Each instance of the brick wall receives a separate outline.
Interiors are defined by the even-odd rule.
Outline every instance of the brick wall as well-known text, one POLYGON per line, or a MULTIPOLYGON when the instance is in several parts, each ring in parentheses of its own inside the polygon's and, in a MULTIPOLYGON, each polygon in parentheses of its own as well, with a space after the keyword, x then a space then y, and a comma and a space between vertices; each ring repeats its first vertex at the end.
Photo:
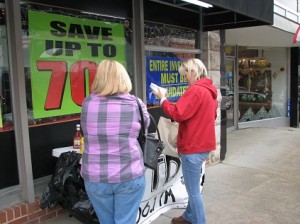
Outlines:
POLYGON ((47 209, 41 209, 40 206, 40 202, 41 198, 37 198, 34 203, 22 203, 16 204, 8 208, 4 209, 0 209, 0 224, 35 224, 44 223, 46 219, 47 220, 54 218, 66 212, 67 211, 60 206, 51 209, 45 208, 47 209))
POLYGON ((221 103, 221 99, 222 97, 220 92, 221 82, 220 84, 221 79, 220 68, 220 36, 219 31, 214 31, 212 32, 206 32, 202 33, 202 49, 201 59, 206 66, 209 73, 214 84, 218 90, 218 104, 217 117, 215 123, 215 128, 217 145, 217 149, 211 152, 208 161, 208 165, 216 163, 220 161, 221 136, 221 109, 220 111, 221 103))

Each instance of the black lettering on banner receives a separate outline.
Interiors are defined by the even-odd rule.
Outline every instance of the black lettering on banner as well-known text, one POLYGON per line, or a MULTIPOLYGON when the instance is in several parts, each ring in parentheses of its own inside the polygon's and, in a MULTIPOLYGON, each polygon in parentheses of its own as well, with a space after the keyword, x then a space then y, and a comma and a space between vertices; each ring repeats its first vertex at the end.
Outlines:
MULTIPOLYGON (((138 218, 137 222, 138 224, 141 219, 141 217, 145 218, 150 214, 154 212, 160 208, 161 207, 169 203, 174 203, 176 200, 175 196, 173 193, 171 186, 167 189, 162 192, 160 191, 163 189, 158 189, 159 172, 157 171, 151 171, 153 172, 152 177, 152 182, 151 194, 152 196, 153 192, 159 191, 151 198, 145 198, 144 202, 147 204, 142 203, 139 208, 138 218), (157 199, 159 199, 158 203, 157 204, 157 199)), ((180 166, 181 163, 179 158, 177 158, 169 156, 163 154, 159 159, 158 166, 159 164, 158 169, 160 169, 165 170, 165 171, 167 175, 165 180, 164 181, 164 186, 175 177, 179 170, 180 166), (172 166, 172 171, 171 168, 171 164, 172 166)))
POLYGON ((107 57, 115 57, 116 55, 116 46, 109 44, 107 44, 103 46, 103 55, 107 57))
POLYGON ((151 210, 150 211, 151 214, 155 209, 156 199, 158 197, 154 197, 153 205, 151 210))
POLYGON ((168 198, 170 197, 172 198, 172 202, 175 202, 175 197, 172 191, 172 189, 169 189, 169 191, 166 190, 164 193, 164 195, 163 194, 161 195, 159 203, 160 203, 159 205, 161 206, 167 204, 168 202, 168 198), (164 196, 164 200, 162 204, 162 200, 163 196, 164 196))
POLYGON ((61 41, 55 41, 55 42, 51 40, 46 40, 45 43, 45 53, 51 56, 57 56, 62 55, 63 46, 63 42, 61 41))
POLYGON ((93 39, 97 40, 99 36, 100 31, 100 27, 93 27, 93 29, 91 29, 91 27, 87 25, 84 25, 85 32, 86 32, 88 40, 89 39, 93 39))
MULTIPOLYGON (((150 207, 150 205, 149 200, 143 209, 142 212, 142 216, 145 217, 148 215, 151 210, 150 207)), ((153 206, 154 209, 155 205, 155 203, 153 206)), ((153 208, 152 212, 154 210, 153 208)))
MULTIPOLYGON (((178 172, 181 163, 179 158, 169 156, 165 155, 161 155, 163 156, 160 156, 158 161, 158 165, 159 167, 161 163, 164 167, 165 165, 166 174, 166 178, 164 181, 164 185, 171 181, 178 172), (173 170, 171 170, 171 165, 173 165, 173 170), (174 169, 175 166, 175 171, 174 169)), ((151 192, 155 191, 158 187, 159 178, 158 173, 157 171, 152 171, 154 172, 152 176, 152 187, 151 192)))
POLYGON ((74 38, 76 37, 82 39, 86 38, 92 40, 97 40, 99 37, 100 31, 101 29, 101 36, 102 40, 108 41, 112 41, 113 40, 112 35, 112 28, 106 27, 102 27, 85 25, 71 23, 67 29, 67 24, 61 21, 51 21, 50 24, 51 28, 54 28, 49 32, 53 35, 59 37, 63 37, 74 38))
POLYGON ((66 30, 61 27, 66 27, 66 24, 60 21, 52 21, 51 20, 50 25, 54 30, 50 30, 51 34, 58 37, 65 37, 66 35, 66 30))
POLYGON ((66 56, 73 56, 73 51, 76 50, 80 50, 81 48, 81 47, 80 43, 74 42, 66 42, 65 45, 66 52, 66 56))
POLYGON ((175 197, 171 189, 163 191, 160 195, 156 195, 154 198, 148 200, 146 204, 143 208, 139 207, 138 221, 139 221, 141 217, 146 217, 150 214, 154 212, 158 209, 156 206, 157 205, 156 202, 157 196, 159 196, 160 199, 158 207, 162 207, 164 205, 168 203, 168 200, 170 196, 172 198, 172 202, 175 202, 175 197), (164 198, 164 200, 161 199, 164 198))
POLYGON ((85 39, 84 38, 84 36, 82 28, 80 24, 70 24, 68 35, 69 38, 75 38, 77 36, 79 38, 85 39))
POLYGON ((51 21, 50 23, 50 27, 53 28, 50 32, 53 35, 59 37, 66 37, 73 38, 77 37, 82 39, 86 38, 92 40, 92 39, 97 40, 99 37, 100 31, 101 29, 101 36, 102 40, 111 41, 113 40, 112 35, 112 28, 106 27, 93 26, 71 23, 67 29, 67 24, 61 21, 51 21))
POLYGON ((91 56, 93 57, 97 57, 99 56, 99 52, 98 48, 102 46, 102 44, 90 43, 86 43, 88 44, 86 45, 91 47, 91 56))
POLYGON ((167 172, 167 177, 164 184, 166 184, 174 178, 174 177, 178 172, 180 168, 181 162, 179 158, 175 157, 168 156, 166 155, 167 172), (172 164, 176 167, 174 171, 172 173, 171 166, 172 164))
POLYGON ((139 223, 141 216, 141 207, 139 207, 138 214, 138 218, 136 222, 137 223, 139 223))
POLYGON ((68 42, 58 41, 46 40, 45 42, 45 46, 46 54, 50 55, 51 56, 59 56, 65 54, 65 56, 73 56, 74 54, 73 55, 74 50, 80 50, 81 48, 81 47, 80 43, 76 42, 68 42), (65 53, 64 51, 65 48, 65 53))
POLYGON ((102 30, 101 35, 102 33, 102 39, 105 40, 112 40, 112 38, 108 37, 112 35, 112 29, 110 28, 103 27, 102 30))

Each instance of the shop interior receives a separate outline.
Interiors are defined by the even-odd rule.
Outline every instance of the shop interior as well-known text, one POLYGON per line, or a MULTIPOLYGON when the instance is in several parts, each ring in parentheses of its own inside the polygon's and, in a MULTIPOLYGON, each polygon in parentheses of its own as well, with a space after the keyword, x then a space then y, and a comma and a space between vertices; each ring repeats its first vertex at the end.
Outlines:
MULTIPOLYGON (((226 107, 227 111, 228 125, 233 125, 234 91, 239 91, 236 95, 238 106, 238 123, 285 116, 287 102, 283 100, 287 93, 286 88, 287 77, 285 73, 286 63, 282 63, 282 60, 278 58, 276 51, 284 52, 284 49, 271 49, 244 47, 238 47, 236 61, 236 65, 229 60, 227 60, 226 67, 226 107), (264 52, 269 52, 267 57, 264 52), (281 85, 281 88, 276 88, 281 85)), ((227 54, 233 56, 234 48, 225 50, 227 54)))

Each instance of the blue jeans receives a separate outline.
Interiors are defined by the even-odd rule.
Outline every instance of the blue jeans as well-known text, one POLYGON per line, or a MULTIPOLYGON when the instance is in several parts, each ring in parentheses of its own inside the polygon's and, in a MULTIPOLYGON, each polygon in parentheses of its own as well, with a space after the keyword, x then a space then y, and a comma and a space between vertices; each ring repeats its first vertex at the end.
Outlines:
POLYGON ((91 202, 94 208, 98 218, 101 224, 135 224, 136 222, 139 206, 144 194, 146 182, 145 181, 145 176, 142 176, 135 179, 123 182, 117 183, 96 183, 85 181, 86 191, 91 202))
POLYGON ((183 177, 185 185, 188 195, 188 204, 186 209, 183 214, 183 218, 193 224, 205 224, 206 222, 205 216, 205 212, 202 195, 200 191, 200 182, 202 166, 203 162, 209 157, 209 151, 204 153, 190 154, 184 154, 186 155, 181 154, 180 156, 182 163, 182 167, 183 177))

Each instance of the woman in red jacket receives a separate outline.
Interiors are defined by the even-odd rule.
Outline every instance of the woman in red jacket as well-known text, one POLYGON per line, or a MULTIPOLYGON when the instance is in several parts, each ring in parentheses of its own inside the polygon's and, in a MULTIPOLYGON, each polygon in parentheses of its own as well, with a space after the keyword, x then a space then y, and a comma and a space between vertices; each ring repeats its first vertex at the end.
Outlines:
POLYGON ((217 149, 216 148, 215 125, 215 120, 217 112, 217 89, 213 84, 212 80, 208 78, 207 69, 201 60, 197 59, 191 59, 182 63, 178 73, 185 76, 189 86, 185 92, 180 98, 176 104, 169 102, 166 98, 166 94, 158 88, 158 92, 153 92, 156 97, 160 99, 161 105, 165 113, 173 120, 179 123, 179 127, 177 141, 177 149, 182 162, 182 169, 184 181, 189 198, 187 207, 182 216, 171 219, 173 224, 186 224, 190 223, 195 224, 206 224, 204 205, 200 189, 200 179, 202 163, 208 158, 210 151, 217 149))

